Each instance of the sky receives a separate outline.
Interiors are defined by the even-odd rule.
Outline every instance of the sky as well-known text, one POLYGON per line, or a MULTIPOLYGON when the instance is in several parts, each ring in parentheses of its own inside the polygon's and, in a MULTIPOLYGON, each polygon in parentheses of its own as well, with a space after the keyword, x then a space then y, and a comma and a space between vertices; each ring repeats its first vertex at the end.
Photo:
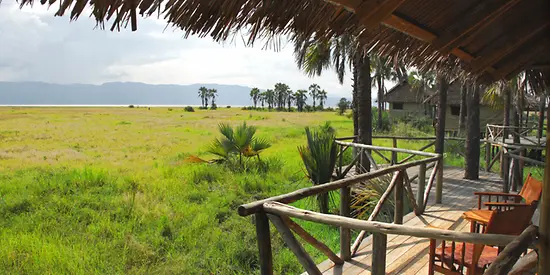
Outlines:
POLYGON ((351 97, 351 74, 348 74, 343 85, 339 84, 335 73, 331 70, 327 71, 321 77, 310 78, 298 69, 294 60, 292 44, 283 42, 282 50, 262 49, 265 44, 261 42, 252 47, 244 47, 240 38, 221 44, 213 41, 208 37, 204 38, 192 37, 185 39, 182 31, 166 27, 166 23, 158 18, 140 18, 138 22, 138 32, 132 32, 128 29, 114 32, 99 29, 91 18, 84 16, 77 21, 71 23, 69 17, 54 17, 55 7, 50 10, 37 4, 33 8, 27 7, 20 10, 14 1, 3 1, 0 6, 0 81, 37 81, 64 84, 76 83, 97 84, 116 81, 139 82, 154 84, 183 84, 206 83, 229 84, 257 87, 262 89, 271 88, 276 82, 283 82, 289 85, 292 90, 307 89, 311 83, 317 83, 328 92, 329 96, 340 97, 351 97))

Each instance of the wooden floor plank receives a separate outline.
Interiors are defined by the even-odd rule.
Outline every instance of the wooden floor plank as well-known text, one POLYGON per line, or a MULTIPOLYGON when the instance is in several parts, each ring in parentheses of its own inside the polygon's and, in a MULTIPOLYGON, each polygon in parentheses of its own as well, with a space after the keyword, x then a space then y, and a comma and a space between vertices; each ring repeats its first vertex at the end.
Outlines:
MULTIPOLYGON (((480 172, 480 181, 462 180, 464 170, 459 168, 445 167, 444 174, 443 204, 434 204, 435 198, 435 188, 432 190, 427 208, 424 214, 418 217, 412 212, 404 217, 404 224, 410 226, 425 226, 429 224, 438 227, 464 231, 469 230, 469 223, 461 218, 463 212, 477 205, 477 198, 473 196, 473 192, 480 191, 500 191, 502 182, 497 174, 480 172)), ((388 240, 386 269, 388 274, 426 274, 428 265, 428 250, 429 240, 406 236, 388 235, 388 240)), ((341 266, 334 266, 326 261, 319 265, 323 274, 359 274, 363 275, 370 274, 370 268, 372 257, 372 240, 369 235, 362 243, 357 256, 350 261, 341 266)), ((413 192, 417 191, 417 182, 412 183, 413 192)))

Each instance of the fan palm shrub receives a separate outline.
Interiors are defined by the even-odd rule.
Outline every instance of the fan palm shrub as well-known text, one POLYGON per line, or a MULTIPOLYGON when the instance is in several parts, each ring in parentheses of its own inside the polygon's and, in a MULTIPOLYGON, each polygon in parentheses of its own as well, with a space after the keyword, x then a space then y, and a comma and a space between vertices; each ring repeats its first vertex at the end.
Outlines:
POLYGON ((223 137, 214 139, 207 151, 222 158, 218 161, 223 161, 232 164, 233 159, 236 159, 237 168, 245 169, 245 161, 249 158, 255 157, 261 164, 260 153, 271 146, 271 143, 265 139, 256 137, 255 135, 257 128, 253 126, 249 126, 244 121, 243 124, 238 126, 234 130, 231 125, 224 123, 219 123, 218 128, 223 137))
MULTIPOLYGON (((297 147, 305 167, 305 172, 307 176, 314 185, 321 185, 330 181, 335 167, 337 156, 337 147, 335 141, 335 133, 329 125, 325 125, 316 130, 312 130, 308 127, 305 128, 307 139, 307 145, 297 147)), ((316 198, 321 213, 329 213, 329 193, 318 194, 316 198)))

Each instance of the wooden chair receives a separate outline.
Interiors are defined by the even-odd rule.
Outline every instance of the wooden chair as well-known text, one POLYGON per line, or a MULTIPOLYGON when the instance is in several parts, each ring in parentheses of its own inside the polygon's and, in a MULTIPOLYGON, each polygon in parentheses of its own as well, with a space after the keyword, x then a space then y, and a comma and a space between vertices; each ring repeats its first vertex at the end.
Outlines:
MULTIPOLYGON (((435 271, 445 274, 454 275, 464 274, 464 269, 466 269, 468 275, 483 274, 484 270, 495 260, 499 252, 499 248, 481 244, 459 243, 451 242, 450 244, 443 241, 440 247, 436 247, 436 239, 430 240, 429 259, 429 274, 433 275, 435 271)), ((530 207, 520 207, 505 211, 501 211, 491 210, 491 214, 484 234, 499 234, 518 235, 529 225, 531 218, 529 216, 534 210, 534 204, 530 207)))
MULTIPOLYGON (((518 207, 528 207, 535 205, 536 210, 536 205, 540 199, 542 192, 542 182, 534 178, 529 174, 519 194, 515 194, 498 192, 475 192, 474 194, 478 196, 478 209, 464 212, 463 217, 472 222, 471 227, 471 232, 477 232, 477 225, 486 226, 492 213, 492 209, 499 211, 507 210, 518 207), (483 197, 487 196, 488 200, 484 202, 483 197), (482 205, 488 208, 484 209, 483 210, 482 205), (490 200, 495 197, 495 201, 490 200)), ((531 220, 534 211, 529 217, 531 220)))

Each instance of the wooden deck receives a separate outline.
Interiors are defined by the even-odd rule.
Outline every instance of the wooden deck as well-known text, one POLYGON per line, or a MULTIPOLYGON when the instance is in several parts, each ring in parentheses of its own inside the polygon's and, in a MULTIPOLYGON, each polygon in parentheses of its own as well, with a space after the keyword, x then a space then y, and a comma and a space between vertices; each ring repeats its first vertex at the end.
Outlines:
MULTIPOLYGON (((435 187, 431 191, 429 202, 423 215, 417 217, 414 213, 410 213, 404 217, 403 225, 422 227, 431 226, 446 229, 469 231, 469 223, 460 217, 463 212, 477 206, 477 197, 473 196, 474 191, 501 191, 502 182, 499 176, 493 173, 480 172, 480 181, 472 181, 463 179, 464 170, 459 168, 445 167, 444 171, 443 204, 435 204, 435 187)), ((388 235, 387 239, 386 274, 427 274, 429 240, 406 236, 388 235)), ((372 237, 365 238, 356 256, 350 261, 340 266, 336 266, 329 260, 318 265, 319 269, 325 274, 370 274, 372 255, 372 237)), ((417 169, 408 171, 409 177, 417 173, 417 169)), ((412 185, 415 195, 417 186, 416 181, 412 185)))

